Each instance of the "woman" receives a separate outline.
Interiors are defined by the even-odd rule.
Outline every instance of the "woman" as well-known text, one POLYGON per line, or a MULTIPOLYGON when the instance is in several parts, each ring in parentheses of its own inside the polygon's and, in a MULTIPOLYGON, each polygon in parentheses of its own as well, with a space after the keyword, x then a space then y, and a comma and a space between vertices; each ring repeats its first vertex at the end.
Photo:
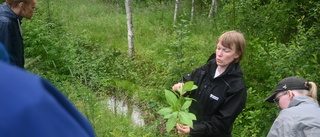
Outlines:
POLYGON ((203 137, 207 136, 216 137, 231 137, 232 127, 233 123, 245 105, 247 93, 242 71, 239 63, 243 57, 246 45, 246 43, 243 34, 236 31, 228 31, 220 36, 216 49, 216 53, 212 54, 206 64, 196 69, 190 74, 185 75, 182 82, 176 84, 171 88, 176 91, 183 86, 184 82, 193 81, 199 87, 188 96, 195 99, 190 107, 190 112, 196 115, 197 119, 194 123, 193 128, 177 124, 178 133, 185 134, 189 134, 192 136, 198 136, 203 137))
POLYGON ((313 82, 306 82, 303 78, 297 77, 287 77, 279 82, 275 89, 274 93, 269 96, 265 101, 271 102, 275 102, 280 109, 282 110, 277 118, 274 122, 267 136, 268 137, 320 137, 320 110, 319 105, 317 99, 317 85, 313 82))

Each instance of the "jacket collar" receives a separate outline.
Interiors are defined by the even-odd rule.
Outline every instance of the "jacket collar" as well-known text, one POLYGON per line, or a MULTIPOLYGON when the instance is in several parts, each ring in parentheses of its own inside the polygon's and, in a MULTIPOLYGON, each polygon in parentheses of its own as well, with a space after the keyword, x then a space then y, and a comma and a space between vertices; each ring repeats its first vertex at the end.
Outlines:
POLYGON ((315 102, 314 102, 312 98, 308 96, 297 96, 295 97, 291 100, 288 108, 292 107, 297 106, 302 103, 311 104, 317 104, 318 108, 320 106, 315 102))
MULTIPOLYGON (((243 75, 243 73, 240 67, 240 65, 241 64, 237 63, 232 62, 232 64, 231 62, 227 68, 224 73, 223 73, 219 76, 217 77, 221 77, 227 75, 231 75, 238 76, 242 77, 243 75)), ((215 53, 213 53, 208 60, 207 63, 208 66, 206 71, 210 74, 210 79, 213 80, 216 68, 217 68, 217 64, 215 58, 216 60, 215 53)))

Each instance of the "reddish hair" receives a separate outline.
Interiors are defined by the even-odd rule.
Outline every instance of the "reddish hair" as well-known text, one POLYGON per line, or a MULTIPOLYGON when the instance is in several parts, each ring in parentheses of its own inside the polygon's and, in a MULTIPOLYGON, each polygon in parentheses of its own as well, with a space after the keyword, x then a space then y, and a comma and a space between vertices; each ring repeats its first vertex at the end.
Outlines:
POLYGON ((242 33, 238 32, 233 30, 234 31, 230 31, 226 32, 219 37, 218 41, 221 42, 222 45, 227 48, 231 48, 231 46, 235 46, 236 50, 239 54, 239 57, 234 60, 235 63, 240 62, 243 57, 245 50, 246 46, 246 42, 244 37, 242 33))
POLYGON ((26 4, 29 4, 35 0, 6 0, 7 5, 10 7, 14 7, 14 8, 18 6, 20 2, 21 3, 22 2, 26 4))

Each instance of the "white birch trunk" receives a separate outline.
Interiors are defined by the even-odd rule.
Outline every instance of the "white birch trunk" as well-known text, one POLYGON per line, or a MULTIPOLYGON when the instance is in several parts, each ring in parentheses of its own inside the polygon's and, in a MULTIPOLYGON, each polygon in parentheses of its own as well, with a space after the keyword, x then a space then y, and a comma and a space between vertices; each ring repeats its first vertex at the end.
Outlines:
POLYGON ((192 0, 192 4, 191 15, 191 22, 193 20, 194 14, 194 8, 195 4, 194 6, 194 0, 192 0))
POLYGON ((211 8, 208 16, 209 19, 212 15, 212 14, 217 12, 217 1, 216 0, 212 0, 211 8))
POLYGON ((179 0, 176 0, 175 7, 174 20, 174 22, 176 22, 178 14, 179 6, 179 0))
POLYGON ((132 15, 131 4, 131 0, 125 0, 126 14, 127 21, 128 33, 128 49, 129 57, 131 58, 133 57, 135 52, 134 47, 134 29, 132 21, 132 15))
POLYGON ((214 13, 217 13, 218 7, 218 0, 215 0, 214 5, 215 9, 214 7, 214 13))

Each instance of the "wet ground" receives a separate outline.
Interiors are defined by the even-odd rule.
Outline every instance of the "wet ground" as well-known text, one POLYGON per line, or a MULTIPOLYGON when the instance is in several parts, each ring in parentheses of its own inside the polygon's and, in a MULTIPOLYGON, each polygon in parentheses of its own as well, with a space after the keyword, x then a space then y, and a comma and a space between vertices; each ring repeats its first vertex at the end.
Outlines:
POLYGON ((113 96, 111 97, 109 97, 107 103, 108 108, 116 115, 122 115, 130 117, 128 116, 130 116, 132 120, 135 124, 135 125, 140 126, 144 126, 145 124, 144 119, 142 118, 140 109, 136 106, 132 105, 126 101, 124 100, 122 100, 113 96))

